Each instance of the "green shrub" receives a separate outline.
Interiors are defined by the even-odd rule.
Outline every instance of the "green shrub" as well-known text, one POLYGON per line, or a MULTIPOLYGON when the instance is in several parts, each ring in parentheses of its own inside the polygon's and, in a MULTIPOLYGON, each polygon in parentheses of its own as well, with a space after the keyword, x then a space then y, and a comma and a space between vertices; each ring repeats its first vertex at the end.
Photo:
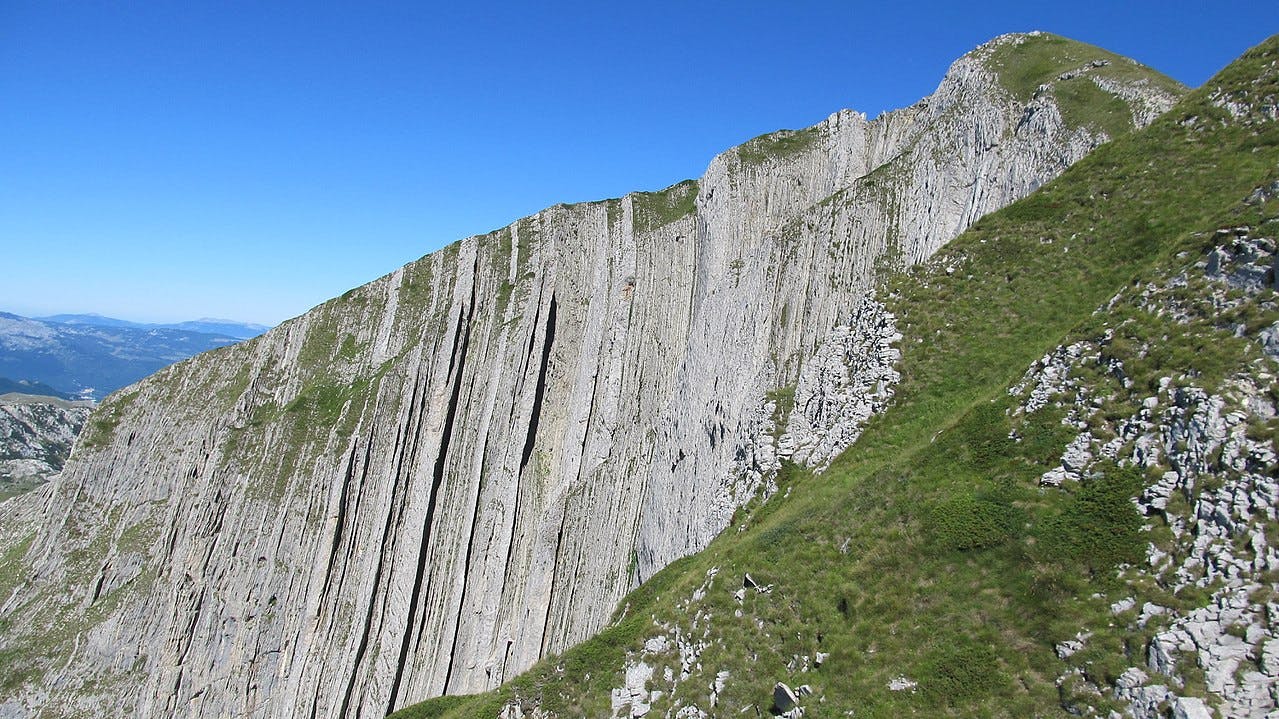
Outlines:
POLYGON ((1062 509, 1045 523, 1042 543, 1048 555, 1048 561, 1070 561, 1081 563, 1094 574, 1104 573, 1120 564, 1141 561, 1145 545, 1140 536, 1141 518, 1132 500, 1142 489, 1142 476, 1137 469, 1109 464, 1102 467, 1101 473, 1084 481, 1062 509))
POLYGON ((941 502, 931 510, 929 525, 935 541, 947 549, 958 550, 968 550, 996 546, 1011 537, 1016 527, 1015 510, 1006 503, 970 496, 961 496, 941 502))
POLYGON ((1014 442, 1008 437, 1011 426, 1001 404, 984 402, 973 409, 958 427, 971 464, 976 469, 984 469, 992 467, 1011 454, 1014 448, 1014 442))
POLYGON ((928 658, 920 689, 931 699, 941 704, 952 705, 971 697, 987 694, 996 689, 1003 680, 995 654, 990 647, 967 640, 956 640, 933 651, 928 658))
POLYGON ((676 221, 693 214, 696 210, 696 202, 698 194, 698 183, 694 180, 686 180, 657 192, 638 192, 633 194, 634 219, 635 229, 640 232, 648 232, 676 221))
POLYGON ((441 696, 406 708, 396 712, 390 716, 390 719, 434 719, 445 716, 450 710, 469 703, 473 698, 469 696, 441 696))

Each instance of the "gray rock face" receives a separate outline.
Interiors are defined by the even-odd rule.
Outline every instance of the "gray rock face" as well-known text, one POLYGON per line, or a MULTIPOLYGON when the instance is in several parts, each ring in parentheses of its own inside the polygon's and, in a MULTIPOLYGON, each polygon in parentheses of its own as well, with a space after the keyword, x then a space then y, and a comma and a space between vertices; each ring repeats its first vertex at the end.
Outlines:
MULTIPOLYGON (((1105 139, 1098 131, 1066 125, 1049 91, 1024 104, 1009 95, 985 61, 992 52, 1034 39, 1008 35, 955 62, 935 94, 915 106, 874 119, 846 110, 809 129, 761 137, 716 157, 700 180, 613 200, 551 208, 489 235, 466 238, 249 341, 167 368, 103 404, 103 430, 77 449, 58 482, 0 508, 0 553, 21 557, 22 569, 0 580, 0 618, 21 618, 0 645, 29 658, 30 677, 0 697, 0 717, 52 712, 149 717, 373 717, 428 696, 485 690, 601 628, 624 593, 676 558, 701 549, 728 524, 733 510, 769 483, 771 434, 784 426, 795 451, 822 465, 856 438, 858 423, 888 400, 895 349, 891 319, 862 302, 879 269, 920 263, 975 220, 1042 185, 1105 139), (798 417, 772 417, 767 392, 797 385, 798 417)), ((615 709, 638 717, 646 678, 637 673, 615 709)), ((1123 91, 1155 104, 1172 102, 1138 83, 1123 91)))
POLYGON ((778 454, 810 467, 824 470, 834 457, 855 442, 867 420, 886 407, 893 394, 892 386, 901 378, 894 367, 901 354, 894 346, 902 337, 896 330, 895 319, 882 305, 868 297, 855 310, 849 323, 834 327, 801 369, 785 433, 778 440, 778 454))
POLYGON ((789 686, 782 682, 778 682, 774 687, 773 692, 773 707, 779 712, 783 713, 788 712, 797 706, 799 700, 795 693, 789 686))

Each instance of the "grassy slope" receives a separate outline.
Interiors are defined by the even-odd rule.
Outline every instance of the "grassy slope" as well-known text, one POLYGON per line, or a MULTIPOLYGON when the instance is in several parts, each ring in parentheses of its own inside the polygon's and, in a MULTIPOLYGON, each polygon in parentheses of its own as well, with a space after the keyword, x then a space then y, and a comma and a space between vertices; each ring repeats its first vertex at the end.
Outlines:
MULTIPOLYGON (((810 683, 819 695, 805 702, 810 716, 896 716, 911 712, 959 716, 1031 716, 1057 712, 1059 693, 1053 682, 1063 668, 1051 646, 1099 617, 1097 604, 1077 601, 1078 595, 1116 582, 1110 563, 1134 556, 1134 517, 1113 512, 1135 479, 1123 476, 1091 493, 1042 493, 1034 485, 1039 473, 1051 467, 1071 434, 1047 411, 1021 430, 1026 442, 1008 444, 1007 391, 1033 361, 1090 321, 1093 310, 1126 286, 1203 250, 1202 230, 1257 220, 1240 202, 1254 188, 1279 175, 1279 130, 1273 122, 1244 127, 1207 101, 1213 88, 1225 87, 1257 97, 1276 95, 1273 67, 1264 86, 1249 85, 1279 56, 1279 40, 1272 38, 1233 64, 1146 131, 1103 147, 1039 193, 985 219, 950 245, 936 262, 891 282, 885 295, 905 334, 896 406, 872 422, 860 442, 820 478, 789 472, 788 489, 748 514, 702 553, 673 564, 628 597, 616 623, 593 640, 542 663, 493 694, 435 700, 401 711, 397 717, 493 716, 502 704, 517 698, 564 716, 607 716, 609 687, 621 686, 624 657, 658 631, 654 623, 711 631, 692 676, 676 690, 675 699, 706 705, 707 686, 719 669, 732 672, 718 711, 726 716, 751 703, 766 709, 772 682, 810 683), (737 619, 732 594, 746 570, 759 582, 776 584, 772 594, 749 594, 737 619), (822 668, 802 674, 787 668, 788 660, 818 651, 832 654, 822 668), (1073 532, 1102 540, 1085 562, 1069 540, 1073 532), (887 691, 886 681, 901 674, 921 682, 915 693, 887 691), (703 600, 687 602, 712 566, 720 571, 703 600), (948 265, 960 268, 950 275, 936 269, 948 265)), ((657 716, 669 706, 665 699, 653 707, 657 716)))
POLYGON ((1043 33, 1019 45, 1005 44, 997 47, 983 60, 987 66, 997 73, 1006 90, 1020 101, 1027 102, 1039 92, 1050 92, 1055 98, 1066 121, 1073 125, 1085 125, 1104 131, 1112 139, 1132 129, 1131 110, 1124 101, 1100 89, 1094 79, 1128 82, 1146 82, 1174 96, 1186 91, 1183 85, 1129 59, 1100 48, 1051 34, 1043 33), (1096 61, 1104 62, 1102 66, 1090 65, 1096 61))
POLYGON ((1001 81, 1012 94, 1023 102, 1028 101, 1039 89, 1045 78, 1054 78, 1064 73, 1075 71, 1096 60, 1105 61, 1105 66, 1090 68, 1088 74, 1119 80, 1152 82, 1171 93, 1183 91, 1184 87, 1174 80, 1155 72, 1131 59, 1116 54, 1102 48, 1048 33, 1042 33, 1021 46, 1008 44, 997 47, 985 60, 986 64, 1000 75, 1001 81))

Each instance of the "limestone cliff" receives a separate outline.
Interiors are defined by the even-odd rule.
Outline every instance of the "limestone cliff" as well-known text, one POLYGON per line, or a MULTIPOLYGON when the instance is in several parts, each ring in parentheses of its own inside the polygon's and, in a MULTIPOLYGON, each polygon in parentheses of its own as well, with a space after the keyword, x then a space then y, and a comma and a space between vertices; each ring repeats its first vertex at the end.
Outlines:
POLYGON ((329 302, 257 338, 171 367, 107 399, 57 482, 0 508, 0 716, 107 714, 139 716, 374 717, 422 697, 487 689, 601 628, 623 594, 670 562, 707 545, 739 505, 768 486, 780 452, 819 465, 848 443, 893 378, 889 370, 849 364, 862 346, 892 360, 893 320, 863 300, 879 269, 919 263, 981 216, 1041 186, 1111 136, 1147 122, 1179 95, 1179 87, 1130 61, 1050 35, 1004 36, 956 61, 935 93, 916 105, 872 119, 845 110, 810 128, 763 136, 715 157, 703 177, 653 193, 548 209, 490 234, 468 238, 329 302), (784 388, 797 386, 803 420, 792 421, 784 388))

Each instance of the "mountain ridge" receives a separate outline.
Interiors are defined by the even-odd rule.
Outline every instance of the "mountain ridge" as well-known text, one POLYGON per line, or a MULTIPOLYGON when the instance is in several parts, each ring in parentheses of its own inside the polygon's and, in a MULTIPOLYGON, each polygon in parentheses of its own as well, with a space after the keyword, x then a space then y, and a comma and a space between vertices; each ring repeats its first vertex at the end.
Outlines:
POLYGON ((237 339, 249 339, 270 329, 267 325, 208 317, 178 322, 162 323, 152 323, 138 322, 110 317, 95 313, 73 313, 31 318, 36 320, 71 325, 85 325, 105 327, 126 327, 136 329, 170 329, 181 330, 233 337, 237 339))
POLYGON ((876 295, 899 320, 902 377, 892 404, 822 477, 793 472, 781 494, 745 512, 704 552, 674 564, 631 594, 604 632, 487 695, 436 699, 395 717, 710 716, 757 712, 788 716, 1024 716, 1249 717, 1273 712, 1279 679, 1274 601, 1275 415, 1275 233, 1279 231, 1279 41, 1279 35, 1250 50, 1147 129, 1099 149, 1038 192, 979 221, 929 261, 887 279, 876 295))
MULTIPOLYGON (((871 335, 892 346, 893 318, 862 302, 878 271, 919 263, 979 216, 1038 187, 1109 137, 1102 128, 1067 124, 1051 90, 1080 77, 1045 76, 1048 89, 1023 103, 1000 88, 995 75, 972 53, 957 61, 930 100, 871 121, 847 110, 806 131, 769 134, 715 157, 702 179, 612 201, 556 206, 486 236, 468 238, 329 302, 253 340, 170 367, 105 401, 55 486, 0 506, 8 568, 39 556, 38 580, 14 568, 0 618, 21 614, 56 583, 71 595, 26 624, 51 628, 38 639, 9 625, 0 650, 30 660, 6 685, 5 711, 53 705, 36 691, 57 656, 57 701, 98 711, 200 716, 266 704, 273 716, 377 716, 417 697, 489 687, 606 625, 617 598, 668 563, 708 544, 750 497, 776 488, 785 454, 796 447, 838 452, 883 399, 884 372, 865 377, 846 365, 850 339, 871 335), (800 380, 801 366, 820 349, 830 364, 795 412, 767 392, 800 380), (66 518, 61 528, 41 527, 36 507, 66 518), (226 653, 253 658, 220 671, 226 653)), ((1004 36, 990 47, 1034 45, 1040 36, 1004 36)), ((1147 82, 1133 91, 1155 103, 1173 101, 1147 82)), ((1107 79, 1110 65, 1090 66, 1084 75, 1107 79)))

